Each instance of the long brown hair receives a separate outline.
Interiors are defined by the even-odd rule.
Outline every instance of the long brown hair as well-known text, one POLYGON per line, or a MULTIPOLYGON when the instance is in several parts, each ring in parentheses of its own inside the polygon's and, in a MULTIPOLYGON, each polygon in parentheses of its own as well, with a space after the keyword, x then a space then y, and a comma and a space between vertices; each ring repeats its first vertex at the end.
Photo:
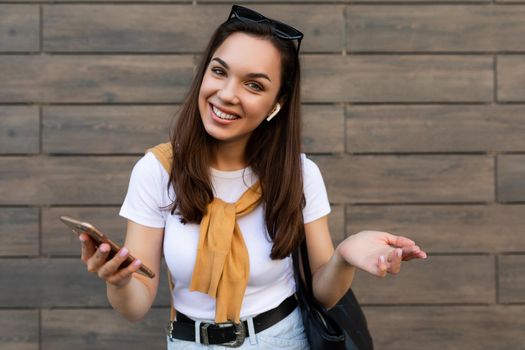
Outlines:
POLYGON ((176 209, 183 223, 199 223, 206 212, 207 205, 214 199, 210 176, 210 162, 216 140, 207 134, 202 123, 198 105, 199 91, 205 73, 213 54, 228 36, 236 32, 242 32, 269 40, 281 53, 281 86, 277 98, 284 103, 278 114, 269 122, 263 121, 252 133, 246 147, 247 162, 259 179, 262 190, 262 201, 265 205, 265 220, 268 232, 273 244, 271 254, 271 259, 282 259, 289 255, 297 246, 304 236, 304 225, 302 213, 305 203, 303 192, 302 166, 300 156, 301 144, 300 81, 300 64, 294 43, 290 40, 284 40, 274 36, 268 24, 262 23, 244 23, 233 19, 220 25, 212 36, 204 52, 189 90, 179 111, 179 116, 170 136, 173 149, 173 160, 169 183, 173 186, 176 195, 172 209, 172 215, 176 209))

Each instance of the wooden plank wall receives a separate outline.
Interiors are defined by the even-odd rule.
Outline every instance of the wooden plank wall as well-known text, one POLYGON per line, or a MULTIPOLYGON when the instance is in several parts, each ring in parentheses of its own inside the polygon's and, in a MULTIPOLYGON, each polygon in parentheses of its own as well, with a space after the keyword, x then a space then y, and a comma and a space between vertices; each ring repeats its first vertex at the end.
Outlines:
MULTIPOLYGON (((303 146, 322 169, 333 206, 331 229, 335 242, 359 230, 372 229, 411 236, 430 253, 426 261, 405 265, 400 276, 380 279, 358 273, 353 287, 363 304, 378 349, 525 349, 525 73, 525 5, 521 0, 313 1, 276 1, 251 3, 251 7, 299 27, 306 35, 302 48, 304 112, 305 124, 303 146)), ((230 4, 223 1, 103 1, 0 0, 0 349, 160 349, 166 347, 162 329, 167 318, 169 302, 165 279, 153 310, 143 322, 130 325, 109 308, 102 282, 85 272, 78 258, 79 242, 57 221, 59 215, 85 218, 122 240, 126 221, 116 215, 125 194, 131 168, 146 148, 167 139, 168 125, 189 84, 197 60, 213 28, 228 15, 230 4)))

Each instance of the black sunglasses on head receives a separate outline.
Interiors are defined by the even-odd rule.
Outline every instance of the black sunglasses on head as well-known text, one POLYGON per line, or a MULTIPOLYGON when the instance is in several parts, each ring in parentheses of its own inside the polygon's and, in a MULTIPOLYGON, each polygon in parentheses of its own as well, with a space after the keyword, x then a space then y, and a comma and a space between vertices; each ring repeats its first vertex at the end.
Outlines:
POLYGON ((255 11, 245 7, 237 5, 233 5, 229 16, 227 21, 231 20, 232 18, 236 18, 242 22, 249 21, 260 23, 267 22, 271 27, 273 32, 277 37, 288 40, 297 40, 298 42, 296 51, 298 54, 303 35, 300 31, 284 23, 271 19, 270 19, 255 11))

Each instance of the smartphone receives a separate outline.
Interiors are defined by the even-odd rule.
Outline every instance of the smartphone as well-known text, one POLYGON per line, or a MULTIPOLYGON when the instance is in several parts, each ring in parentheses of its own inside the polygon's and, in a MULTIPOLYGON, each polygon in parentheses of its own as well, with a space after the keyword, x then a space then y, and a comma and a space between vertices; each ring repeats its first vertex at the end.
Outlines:
MULTIPOLYGON (((110 251, 108 256, 108 260, 115 256, 115 254, 119 251, 121 247, 117 244, 111 240, 99 230, 89 223, 80 221, 66 216, 61 216, 60 219, 67 226, 72 229, 72 231, 78 235, 85 233, 89 235, 94 242, 97 247, 103 243, 107 243, 110 247, 110 251)), ((138 271, 138 272, 150 278, 155 277, 155 274, 147 267, 142 263, 138 271)), ((136 259, 130 254, 128 254, 127 258, 120 266, 122 269, 132 263, 136 259)))

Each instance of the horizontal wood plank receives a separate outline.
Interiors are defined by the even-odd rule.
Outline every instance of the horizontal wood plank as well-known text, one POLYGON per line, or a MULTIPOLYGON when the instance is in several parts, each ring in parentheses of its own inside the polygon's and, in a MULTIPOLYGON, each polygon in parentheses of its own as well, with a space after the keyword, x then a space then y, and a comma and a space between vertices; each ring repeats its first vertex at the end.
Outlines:
POLYGON ((151 309, 143 320, 137 323, 128 322, 114 310, 101 309, 97 310, 42 310, 42 350, 59 350, 82 349, 88 350, 141 349, 161 349, 166 348, 166 338, 164 329, 169 317, 169 309, 151 309))
POLYGON ((94 204, 98 205, 121 204, 125 196, 132 168, 138 158, 129 156, 123 157, 106 157, 0 157, 0 205, 43 205, 94 204), (14 187, 18 191, 12 191, 14 187))
POLYGON ((503 252, 525 252, 525 235, 521 234, 525 225, 525 206, 521 205, 382 205, 354 205, 347 207, 346 213, 347 219, 346 231, 349 235, 365 230, 373 230, 384 231, 397 235, 403 235, 411 238, 426 251, 432 253, 488 253, 495 254, 503 252))
POLYGON ((3 350, 39 350, 39 314, 38 310, 0 310, 0 345, 3 350))
POLYGON ((0 256, 33 256, 39 254, 39 212, 38 208, 18 208, 0 207, 0 256))
POLYGON ((525 266, 525 255, 502 255, 498 257, 499 287, 499 302, 504 303, 525 303, 525 276, 523 273, 523 266, 525 266))
POLYGON ((514 102, 525 101, 525 55, 514 55, 510 56, 500 55, 497 58, 497 100, 503 102, 514 102))
POLYGON ((496 297, 495 257, 487 255, 447 256, 436 256, 430 255, 424 260, 419 259, 402 263, 401 272, 395 276, 388 274, 386 278, 379 278, 358 269, 351 287, 362 304, 460 304, 495 303, 496 297))
POLYGON ((180 101, 185 94, 193 75, 194 57, 190 55, 106 55, 6 55, 0 57, 0 102, 63 103, 124 103, 129 102, 138 103, 143 102, 171 103, 180 101))
POLYGON ((40 152, 40 126, 39 111, 37 107, 15 106, 0 106, 0 154, 32 154, 40 152))
POLYGON ((525 120, 522 116, 525 112, 525 106, 519 105, 487 105, 481 106, 465 105, 443 106, 415 106, 377 105, 375 106, 348 106, 346 112, 346 151, 352 153, 367 152, 404 152, 408 153, 431 152, 475 152, 504 151, 525 151, 525 120))
POLYGON ((0 7, 0 52, 34 52, 40 50, 40 32, 39 7, 35 5, 11 5, 7 4, 0 7))
POLYGON ((344 132, 344 109, 338 106, 310 105, 305 105, 303 108, 303 131, 302 140, 303 152, 312 153, 340 153, 344 151, 344 141, 345 137, 344 132))
MULTIPOLYGON (((142 153, 148 148, 169 138, 169 129, 180 106, 51 106, 43 108, 42 137, 43 152, 55 154, 133 154, 142 153)), ((314 153, 331 153, 344 151, 344 112, 342 107, 318 105, 303 105, 303 119, 304 123, 302 140, 303 152, 314 153)))
POLYGON ((80 253, 80 243, 76 235, 66 226, 59 219, 60 216, 67 216, 82 221, 89 222, 103 232, 115 242, 120 245, 124 243, 127 219, 119 216, 120 206, 110 207, 95 207, 64 207, 42 208, 42 253, 47 256, 74 256, 78 257, 80 253))
POLYGON ((334 203, 425 203, 448 202, 479 202, 492 201, 494 197, 494 159, 491 157, 474 155, 470 156, 455 155, 409 156, 346 156, 317 156, 312 158, 321 168, 328 191, 330 201, 334 203))
POLYGON ((416 307, 402 306, 380 307, 365 307, 365 311, 374 341, 375 348, 394 350, 417 349, 423 347, 427 350, 460 349, 482 350, 487 349, 495 350, 522 349, 525 343, 525 321, 523 317, 525 306, 521 305, 511 306, 492 305, 488 306, 420 306, 416 307))
POLYGON ((331 212, 328 217, 330 234, 331 234, 333 244, 335 246, 341 242, 346 237, 345 232, 345 214, 344 205, 331 205, 331 212))
POLYGON ((434 5, 426 6, 398 4, 394 5, 351 5, 346 8, 347 50, 354 52, 445 52, 449 51, 458 52, 471 52, 524 51, 525 43, 521 40, 514 40, 525 32, 525 7, 517 5, 511 7, 507 6, 467 5, 434 5))
POLYGON ((84 153, 95 154, 109 154, 144 153, 146 149, 169 139, 169 127, 177 108, 176 106, 51 106, 43 108, 43 148, 44 152, 56 154, 80 154, 84 153))
MULTIPOLYGON (((43 47, 46 52, 170 52, 183 53, 203 51, 215 28, 223 22, 230 12, 231 5, 149 5, 145 4, 120 6, 121 5, 47 5, 43 7, 44 28, 43 47)), ((250 7, 269 17, 278 19, 300 29, 307 39, 302 46, 302 52, 341 52, 343 45, 343 6, 295 5, 254 5, 250 7)))
POLYGON ((521 202, 525 201, 525 182, 523 181, 525 177, 525 155, 517 155, 503 154, 497 156, 497 171, 498 175, 497 180, 497 199, 501 202, 521 202))
MULTIPOLYGON (((0 288, 0 307, 30 307, 41 308, 64 307, 110 307, 107 299, 105 282, 87 271, 85 264, 78 258, 70 258, 50 259, 46 258, 32 259, 15 259, 3 258, 0 267, 0 274, 3 282, 0 288)), ((164 263, 160 273, 159 289, 154 305, 159 306, 170 306, 170 301, 166 270, 164 263)))
MULTIPOLYGON (((265 0, 265 2, 272 3, 307 3, 312 2, 319 3, 319 0, 265 0)), ((397 3, 401 0, 360 0, 359 3, 372 3, 379 2, 383 3, 388 2, 397 3)), ((403 3, 410 2, 419 2, 417 3, 424 2, 422 3, 431 2, 450 2, 443 0, 410 0, 408 1, 404 0, 403 3)), ((327 4, 334 3, 348 3, 351 1, 345 0, 331 0, 326 2, 327 4)), ((229 1, 225 0, 206 0, 207 3, 229 3, 229 1)), ((253 0, 239 0, 235 3, 246 3, 251 4, 247 6, 250 6, 253 2, 253 0)), ((489 2, 489 0, 483 0, 479 1, 471 0, 462 0, 462 2, 489 2)), ((22 1, 18 0, 16 1, 22 1)), ((515 0, 513 1, 519 1, 515 0)))
POLYGON ((493 101, 493 57, 446 55, 435 56, 425 55, 410 56, 400 55, 351 55, 345 56, 307 55, 303 57, 304 71, 303 96, 307 102, 329 102, 333 101, 350 102, 482 102, 493 101))

